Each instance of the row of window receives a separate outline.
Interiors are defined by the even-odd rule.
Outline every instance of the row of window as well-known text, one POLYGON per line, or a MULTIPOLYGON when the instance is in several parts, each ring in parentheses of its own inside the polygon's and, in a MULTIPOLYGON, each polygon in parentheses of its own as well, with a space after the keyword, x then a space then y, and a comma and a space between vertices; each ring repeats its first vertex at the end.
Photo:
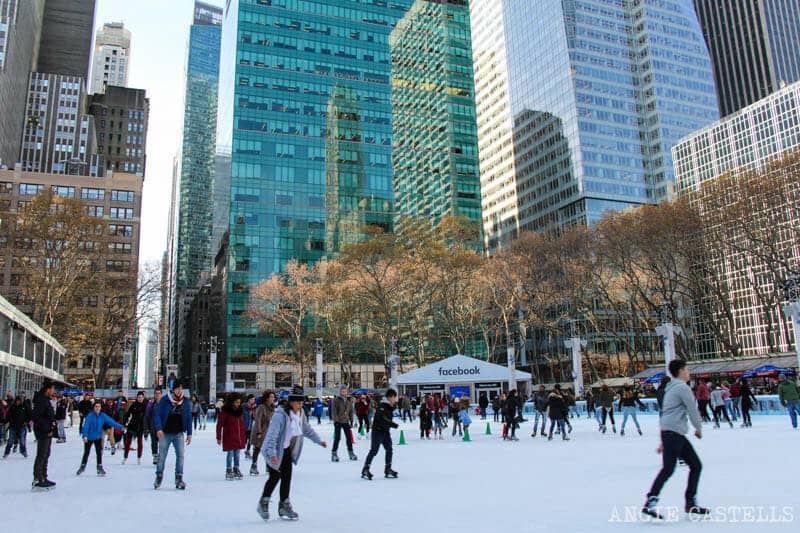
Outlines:
MULTIPOLYGON (((106 189, 84 187, 80 189, 80 198, 84 200, 105 200, 106 189)), ((135 198, 135 191, 121 190, 111 190, 111 201, 116 202, 133 203, 135 198)), ((35 184, 21 183, 19 186, 19 195, 24 196, 35 196, 41 193, 44 189, 45 185, 41 184, 35 184)), ((76 187, 72 186, 67 186, 53 185, 51 189, 54 195, 64 198, 76 198, 76 187)), ((10 194, 13 187, 12 182, 0 182, 0 194, 10 194)))

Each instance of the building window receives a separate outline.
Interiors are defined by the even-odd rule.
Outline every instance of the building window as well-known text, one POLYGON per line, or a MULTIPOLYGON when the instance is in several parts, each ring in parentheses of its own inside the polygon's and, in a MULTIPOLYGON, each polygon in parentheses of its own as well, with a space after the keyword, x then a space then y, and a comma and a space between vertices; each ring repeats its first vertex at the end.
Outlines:
POLYGON ((45 185, 37 184, 31 184, 21 183, 19 186, 19 194, 23 196, 35 196, 39 194, 43 189, 45 185))
POLYGON ((109 224, 109 235, 113 236, 128 237, 133 237, 133 226, 125 225, 109 224))
POLYGON ((111 195, 111 200, 115 202, 120 202, 133 203, 134 199, 134 192, 132 191, 116 190, 112 190, 111 195))
POLYGON ((123 208, 111 207, 109 214, 110 218, 121 219, 132 219, 134 215, 133 214, 133 208, 123 208))
POLYGON ((75 187, 71 186, 61 186, 55 185, 51 187, 54 195, 64 198, 75 198, 75 187))
POLYGON ((105 191, 104 189, 88 188, 81 188, 81 199, 90 200, 104 200, 105 191))
POLYGON ((104 206, 86 206, 85 211, 87 215, 97 217, 104 217, 104 206))

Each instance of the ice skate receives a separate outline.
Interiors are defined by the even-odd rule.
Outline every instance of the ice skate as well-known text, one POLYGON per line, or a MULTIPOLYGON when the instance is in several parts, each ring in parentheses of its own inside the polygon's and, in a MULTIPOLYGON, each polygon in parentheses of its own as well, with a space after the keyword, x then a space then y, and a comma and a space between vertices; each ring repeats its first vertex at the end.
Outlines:
POLYGON ((183 480, 181 475, 176 475, 175 480, 175 486, 176 490, 184 490, 186 489, 186 485, 183 480))
POLYGON ((256 464, 252 464, 249 473, 252 476, 258 476, 259 474, 259 472, 256 464))
POLYGON ((339 462, 339 458, 337 453, 336 451, 332 451, 331 456, 331 461, 334 462, 339 462))
POLYGON ((227 471, 226 472, 225 479, 228 481, 232 481, 236 478, 234 478, 233 470, 229 468, 225 470, 227 471))
POLYGON ((127 462, 127 458, 123 458, 122 462, 120 463, 123 465, 125 465, 127 462))
POLYGON ((390 465, 385 466, 385 478, 389 478, 394 479, 398 478, 398 474, 396 471, 392 470, 390 465))
POLYGON ((238 467, 234 467, 233 470, 233 475, 235 480, 241 480, 243 479, 243 475, 239 468, 238 467))
POLYGON ((649 496, 641 510, 641 512, 645 515, 655 518, 662 521, 664 517, 657 511, 657 507, 659 499, 655 496, 649 496))
POLYGON ((157 475, 154 482, 154 489, 159 489, 162 483, 163 479, 163 477, 159 475, 157 475))
POLYGON ((685 512, 690 515, 708 515, 711 511, 707 508, 702 507, 697 505, 696 501, 692 500, 687 500, 685 507, 685 512))
POLYGON ((351 450, 347 453, 349 454, 349 459, 352 461, 357 461, 358 459, 357 455, 351 450))
POLYGON ((102 477, 103 477, 107 474, 102 466, 103 465, 98 465, 97 468, 97 476, 102 477))
POLYGON ((260 517, 266 522, 269 518, 269 505, 270 499, 266 497, 261 497, 258 503, 257 507, 257 511, 260 517))
POLYGON ((371 480, 373 479, 373 475, 370 471, 369 467, 365 466, 362 470, 361 475, 362 479, 371 480))
POLYGON ((285 520, 298 520, 299 516, 293 509, 289 500, 284 500, 279 503, 279 517, 285 520))
POLYGON ((79 468, 76 473, 76 476, 80 476, 85 470, 85 466, 87 465, 81 464, 79 468))

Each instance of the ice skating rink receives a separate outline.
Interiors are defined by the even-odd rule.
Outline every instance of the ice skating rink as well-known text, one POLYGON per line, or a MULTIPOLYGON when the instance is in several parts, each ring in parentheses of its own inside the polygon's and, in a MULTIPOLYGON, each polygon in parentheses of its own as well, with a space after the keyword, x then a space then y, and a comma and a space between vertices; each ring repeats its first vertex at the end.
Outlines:
MULTIPOLYGON (((277 502, 270 505, 274 518, 265 524, 254 511, 266 478, 263 458, 259 463, 260 477, 248 477, 249 462, 242 460, 243 481, 224 481, 225 459, 214 439, 213 425, 197 433, 186 454, 185 477, 189 489, 175 492, 173 481, 174 457, 170 456, 162 490, 152 490, 154 471, 147 441, 141 467, 137 465, 133 451, 128 465, 121 465, 122 453, 104 455, 105 478, 96 477, 93 453, 85 474, 76 478, 82 447, 75 427, 69 429, 67 444, 53 444, 49 478, 57 483, 56 491, 35 494, 30 491, 35 443, 28 435, 29 458, 14 454, 0 463, 0 496, 3 531, 113 532, 233 532, 280 531, 389 533, 531 531, 585 532, 652 531, 755 532, 800 531, 800 430, 792 430, 788 416, 753 416, 753 429, 714 429, 707 424, 703 440, 692 439, 704 464, 698 500, 713 511, 707 523, 691 523, 682 511, 687 469, 679 466, 661 496, 667 523, 651 524, 637 519, 644 496, 661 463, 657 447, 657 416, 640 416, 645 436, 639 436, 630 422, 625 435, 598 433, 594 419, 575 420, 570 442, 531 437, 531 420, 518 431, 520 442, 502 442, 499 424, 492 424, 492 436, 485 435, 486 423, 475 418, 469 443, 445 434, 444 441, 419 441, 418 424, 403 424, 407 445, 398 447, 399 431, 394 434, 396 480, 383 479, 383 453, 373 462, 374 481, 364 481, 358 476, 369 445, 366 439, 355 441, 359 462, 347 461, 344 443, 340 447, 341 463, 330 463, 330 452, 306 441, 300 464, 295 470, 291 498, 300 522, 282 522, 277 517, 277 502)), ((333 425, 314 426, 331 445, 333 425)))

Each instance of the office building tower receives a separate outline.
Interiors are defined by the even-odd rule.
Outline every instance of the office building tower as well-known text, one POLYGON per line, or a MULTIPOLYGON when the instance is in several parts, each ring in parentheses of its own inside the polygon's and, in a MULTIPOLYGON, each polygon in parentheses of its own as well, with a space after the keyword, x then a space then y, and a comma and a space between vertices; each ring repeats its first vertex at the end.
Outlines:
POLYGON ((46 0, 45 5, 38 57, 37 72, 63 75, 88 79, 94 24, 96 0, 46 0))
POLYGON ((423 219, 435 225, 446 215, 465 217, 481 227, 480 184, 469 11, 468 3, 446 3, 427 0, 417 0, 390 35, 392 74, 392 88, 391 92, 393 149, 392 158, 395 217, 397 224, 413 223, 413 219, 423 219))
POLYGON ((91 78, 90 93, 96 94, 105 92, 107 86, 111 85, 121 87, 127 87, 131 52, 131 34, 121 22, 105 23, 97 32, 95 40, 91 78))
POLYGON ((89 96, 89 112, 94 118, 94 123, 97 134, 98 153, 104 157, 106 170, 144 175, 146 163, 146 146, 150 105, 145 90, 109 85, 103 93, 96 93, 89 96))
POLYGON ((14 168, 19 156, 23 129, 29 74, 36 66, 44 6, 44 0, 0 0, 0 117, 4 117, 0 121, 0 167, 14 168))
POLYGON ((228 329, 226 339, 228 382, 255 383, 258 358, 281 344, 242 319, 248 307, 251 286, 282 270, 289 260, 313 263, 326 256, 334 256, 344 244, 365 238, 368 223, 391 231, 393 213, 391 103, 391 64, 389 34, 414 1, 410 0, 366 3, 317 0, 303 3, 302 14, 292 2, 287 9, 274 2, 232 0, 226 6, 222 34, 217 146, 231 148, 228 282, 226 320, 228 329))
POLYGON ((694 0, 698 16, 712 60, 721 114, 727 116, 764 98, 784 86, 800 80, 800 0, 694 0))
POLYGON ((612 2, 593 0, 521 2, 485 1, 470 3, 477 106, 481 186, 484 231, 489 251, 505 246, 523 230, 538 231, 556 230, 567 225, 593 223, 605 212, 660 201, 670 196, 673 180, 671 148, 679 138, 719 118, 710 61, 691 0, 612 2))

